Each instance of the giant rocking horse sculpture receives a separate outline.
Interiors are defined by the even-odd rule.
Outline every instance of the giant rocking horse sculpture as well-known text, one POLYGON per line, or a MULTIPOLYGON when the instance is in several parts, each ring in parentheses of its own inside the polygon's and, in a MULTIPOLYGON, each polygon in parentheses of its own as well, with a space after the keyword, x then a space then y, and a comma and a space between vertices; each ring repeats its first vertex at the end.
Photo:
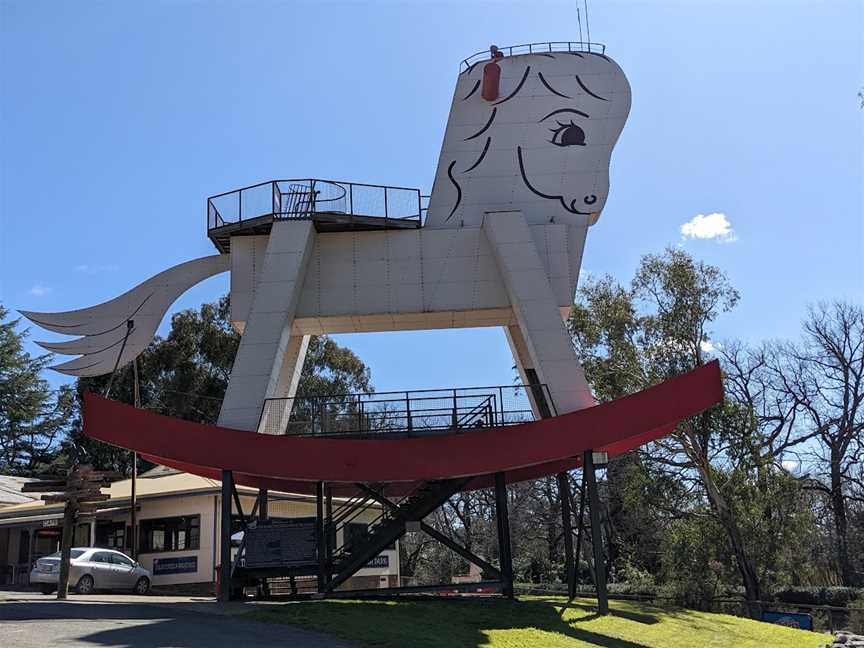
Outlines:
POLYGON ((296 492, 319 492, 322 482, 337 496, 369 491, 392 516, 375 531, 362 551, 339 562, 328 551, 321 590, 330 592, 387 544, 401 536, 410 520, 420 520, 455 492, 555 474, 580 465, 587 450, 621 453, 671 432, 678 422, 721 401, 720 371, 715 363, 618 401, 596 405, 563 323, 572 304, 588 228, 598 221, 608 197, 610 156, 629 113, 631 98, 627 78, 600 46, 577 43, 546 43, 476 55, 461 65, 433 187, 423 219, 420 191, 322 180, 271 181, 208 199, 208 234, 221 253, 174 266, 101 306, 61 313, 24 313, 34 324, 78 339, 42 345, 53 352, 80 356, 53 368, 72 376, 100 376, 130 362, 147 347, 170 304, 189 287, 216 273, 231 272, 231 320, 242 337, 216 427, 172 419, 89 395, 85 406, 85 433, 94 438, 139 451, 153 461, 245 485, 296 492), (425 434, 410 424, 400 434, 336 438, 286 433, 310 334, 477 326, 504 326, 536 420, 506 427, 490 419, 467 430, 455 423, 450 433, 425 434), (386 497, 408 496, 398 505, 386 497))

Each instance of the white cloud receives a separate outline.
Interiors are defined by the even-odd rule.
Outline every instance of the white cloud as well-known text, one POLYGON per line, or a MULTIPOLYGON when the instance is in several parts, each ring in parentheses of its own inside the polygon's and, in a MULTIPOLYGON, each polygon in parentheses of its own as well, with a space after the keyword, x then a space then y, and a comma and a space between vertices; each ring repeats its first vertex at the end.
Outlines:
POLYGON ((48 295, 52 289, 41 284, 37 283, 29 290, 29 294, 38 297, 42 297, 48 295))
POLYGON ((74 267, 76 271, 87 274, 96 274, 114 272, 120 269, 116 264, 100 265, 80 264, 74 267))
POLYGON ((784 469, 789 472, 797 472, 800 467, 801 462, 797 460, 782 460, 781 464, 784 469))
POLYGON ((713 353, 722 346, 718 343, 715 343, 710 340, 704 340, 700 342, 700 348, 703 353, 713 353))
POLYGON ((713 239, 721 243, 730 243, 737 240, 737 236, 729 221, 724 213, 716 212, 707 215, 699 214, 689 221, 681 225, 680 229, 682 240, 695 239, 709 240, 713 239))

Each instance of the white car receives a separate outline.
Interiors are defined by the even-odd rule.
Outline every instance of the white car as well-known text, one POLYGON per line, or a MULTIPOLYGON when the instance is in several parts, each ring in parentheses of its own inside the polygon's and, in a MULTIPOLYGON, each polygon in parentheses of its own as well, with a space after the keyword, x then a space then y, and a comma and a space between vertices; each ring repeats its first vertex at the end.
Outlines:
MULTIPOLYGON (((138 594, 148 594, 151 583, 151 573, 126 555, 116 550, 90 547, 71 549, 70 562, 69 584, 78 594, 89 594, 97 589, 106 590, 128 590, 138 594)), ((30 584, 39 585, 42 593, 49 594, 57 589, 60 566, 60 551, 38 559, 30 574, 30 584)))

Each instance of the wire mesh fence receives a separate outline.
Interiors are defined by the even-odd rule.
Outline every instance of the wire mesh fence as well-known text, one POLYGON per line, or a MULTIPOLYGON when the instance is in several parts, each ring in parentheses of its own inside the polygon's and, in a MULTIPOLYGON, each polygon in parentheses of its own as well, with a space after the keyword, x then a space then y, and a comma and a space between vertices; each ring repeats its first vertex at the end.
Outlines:
POLYGON ((535 411, 554 410, 547 386, 539 384, 392 392, 311 396, 266 400, 258 429, 267 434, 305 436, 343 436, 420 435, 457 432, 523 423, 535 420, 535 411))

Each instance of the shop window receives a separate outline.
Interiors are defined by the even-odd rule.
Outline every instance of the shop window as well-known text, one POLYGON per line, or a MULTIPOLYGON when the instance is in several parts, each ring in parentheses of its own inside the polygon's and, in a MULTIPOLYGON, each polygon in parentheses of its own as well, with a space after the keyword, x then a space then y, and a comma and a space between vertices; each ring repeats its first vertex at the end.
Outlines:
POLYGON ((140 552, 162 552, 192 550, 199 549, 200 531, 200 515, 142 520, 140 528, 140 552))
POLYGON ((73 546, 82 547, 87 547, 90 543, 90 524, 81 524, 76 527, 73 542, 73 546))
POLYGON ((122 522, 104 523, 97 524, 96 531, 96 546, 121 550, 130 545, 127 541, 128 533, 128 527, 122 522))

